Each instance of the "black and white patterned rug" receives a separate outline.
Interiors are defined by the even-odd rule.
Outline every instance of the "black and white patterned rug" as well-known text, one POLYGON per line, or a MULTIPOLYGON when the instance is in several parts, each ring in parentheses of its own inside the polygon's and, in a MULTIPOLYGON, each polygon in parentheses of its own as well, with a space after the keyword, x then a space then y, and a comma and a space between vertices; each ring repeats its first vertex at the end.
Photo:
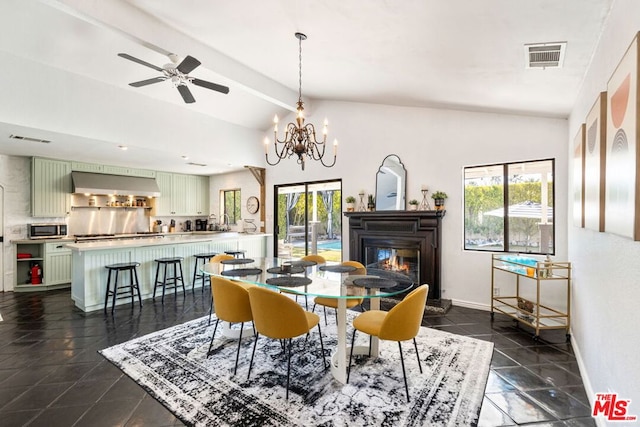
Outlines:
MULTIPOLYGON (((208 316, 182 324, 99 351, 104 356, 145 389, 187 425, 210 426, 455 426, 477 425, 493 349, 492 343, 422 327, 417 337, 423 370, 420 374, 413 346, 410 340, 403 345, 411 401, 407 404, 397 342, 381 341, 379 359, 360 358, 354 363, 349 384, 343 385, 333 379, 329 369, 323 371, 317 328, 313 329, 305 344, 304 336, 294 341, 289 401, 285 400, 287 364, 286 354, 278 341, 260 336, 250 379, 246 380, 254 337, 243 338, 237 375, 232 376, 238 341, 223 337, 219 325, 212 355, 206 357, 214 322, 207 326, 208 316)), ((328 316, 329 326, 321 324, 327 364, 337 341, 334 316, 328 316)), ((357 332, 355 344, 368 345, 368 336, 357 332)), ((349 325, 356 313, 348 312, 349 325)), ((352 328, 346 330, 350 341, 352 328)))

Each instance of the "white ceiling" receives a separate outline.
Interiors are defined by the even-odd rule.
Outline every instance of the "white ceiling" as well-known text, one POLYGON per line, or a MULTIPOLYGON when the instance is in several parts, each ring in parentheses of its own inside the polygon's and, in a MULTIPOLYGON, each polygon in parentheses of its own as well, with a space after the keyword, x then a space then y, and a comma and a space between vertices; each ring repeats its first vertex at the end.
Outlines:
POLYGON ((262 136, 276 113, 282 116, 295 107, 298 87, 298 42, 293 33, 301 31, 309 37, 303 44, 303 90, 307 112, 313 114, 313 99, 323 99, 421 107, 437 107, 558 117, 568 117, 613 0, 482 0, 322 0, 222 1, 200 0, 3 0, 0 4, 0 65, 4 71, 0 84, 0 154, 34 155, 198 174, 214 174, 263 163, 262 136), (189 75, 231 87, 229 95, 191 86, 196 103, 187 105, 168 81, 136 89, 127 83, 156 77, 160 73, 117 56, 121 51, 159 66, 169 62, 167 53, 194 56, 203 63, 189 75), (561 69, 525 69, 524 44, 567 41, 564 65, 561 69), (20 142, 7 138, 10 134, 49 139, 51 144, 20 142), (130 146, 126 152, 117 149, 118 144, 130 146), (191 161, 208 165, 203 167, 187 165, 191 161))

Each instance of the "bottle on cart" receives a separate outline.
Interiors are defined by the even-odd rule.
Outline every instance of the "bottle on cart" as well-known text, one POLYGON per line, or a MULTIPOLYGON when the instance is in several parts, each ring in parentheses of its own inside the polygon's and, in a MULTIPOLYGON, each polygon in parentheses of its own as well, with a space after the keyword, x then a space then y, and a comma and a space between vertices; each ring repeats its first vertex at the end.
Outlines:
POLYGON ((543 264, 543 268, 541 270, 541 277, 544 278, 550 278, 552 275, 552 261, 549 255, 547 254, 546 258, 543 264))

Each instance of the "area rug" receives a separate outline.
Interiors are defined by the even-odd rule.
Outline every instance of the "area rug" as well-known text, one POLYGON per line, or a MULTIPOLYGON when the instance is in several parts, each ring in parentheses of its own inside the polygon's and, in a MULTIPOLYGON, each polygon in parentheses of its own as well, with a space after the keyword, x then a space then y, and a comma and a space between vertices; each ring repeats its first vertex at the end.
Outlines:
MULTIPOLYGON (((243 339, 237 375, 232 375, 238 343, 221 335, 219 326, 211 356, 206 357, 214 322, 209 327, 207 316, 105 349, 99 352, 139 384, 187 425, 206 426, 455 426, 476 425, 484 394, 493 348, 492 343, 422 327, 417 337, 423 370, 420 374, 412 342, 406 342, 403 347, 411 400, 407 404, 397 342, 381 341, 379 358, 361 357, 354 361, 349 384, 343 385, 333 379, 329 369, 324 371, 316 327, 306 340, 302 337, 294 341, 289 399, 285 400, 287 359, 279 341, 260 336, 250 379, 247 375, 254 337, 243 339)), ((321 324, 327 362, 337 342, 334 316, 328 316, 329 326, 321 324)), ((357 332, 356 344, 368 345, 368 336, 357 332)), ((356 313, 348 312, 349 325, 356 313)), ((348 338, 353 329, 348 328, 348 338)))

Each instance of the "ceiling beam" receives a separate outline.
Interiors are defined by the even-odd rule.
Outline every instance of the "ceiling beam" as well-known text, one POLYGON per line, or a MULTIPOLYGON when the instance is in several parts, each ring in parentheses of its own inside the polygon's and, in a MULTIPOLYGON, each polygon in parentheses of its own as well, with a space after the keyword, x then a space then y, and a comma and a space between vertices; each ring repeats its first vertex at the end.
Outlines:
POLYGON ((122 0, 41 0, 45 3, 77 18, 117 33, 128 39, 162 55, 176 54, 184 58, 187 54, 195 56, 204 64, 215 64, 215 69, 205 67, 234 82, 234 86, 279 107, 295 112, 296 108, 292 101, 297 99, 297 92, 251 69, 243 64, 176 30, 132 5, 122 0))

